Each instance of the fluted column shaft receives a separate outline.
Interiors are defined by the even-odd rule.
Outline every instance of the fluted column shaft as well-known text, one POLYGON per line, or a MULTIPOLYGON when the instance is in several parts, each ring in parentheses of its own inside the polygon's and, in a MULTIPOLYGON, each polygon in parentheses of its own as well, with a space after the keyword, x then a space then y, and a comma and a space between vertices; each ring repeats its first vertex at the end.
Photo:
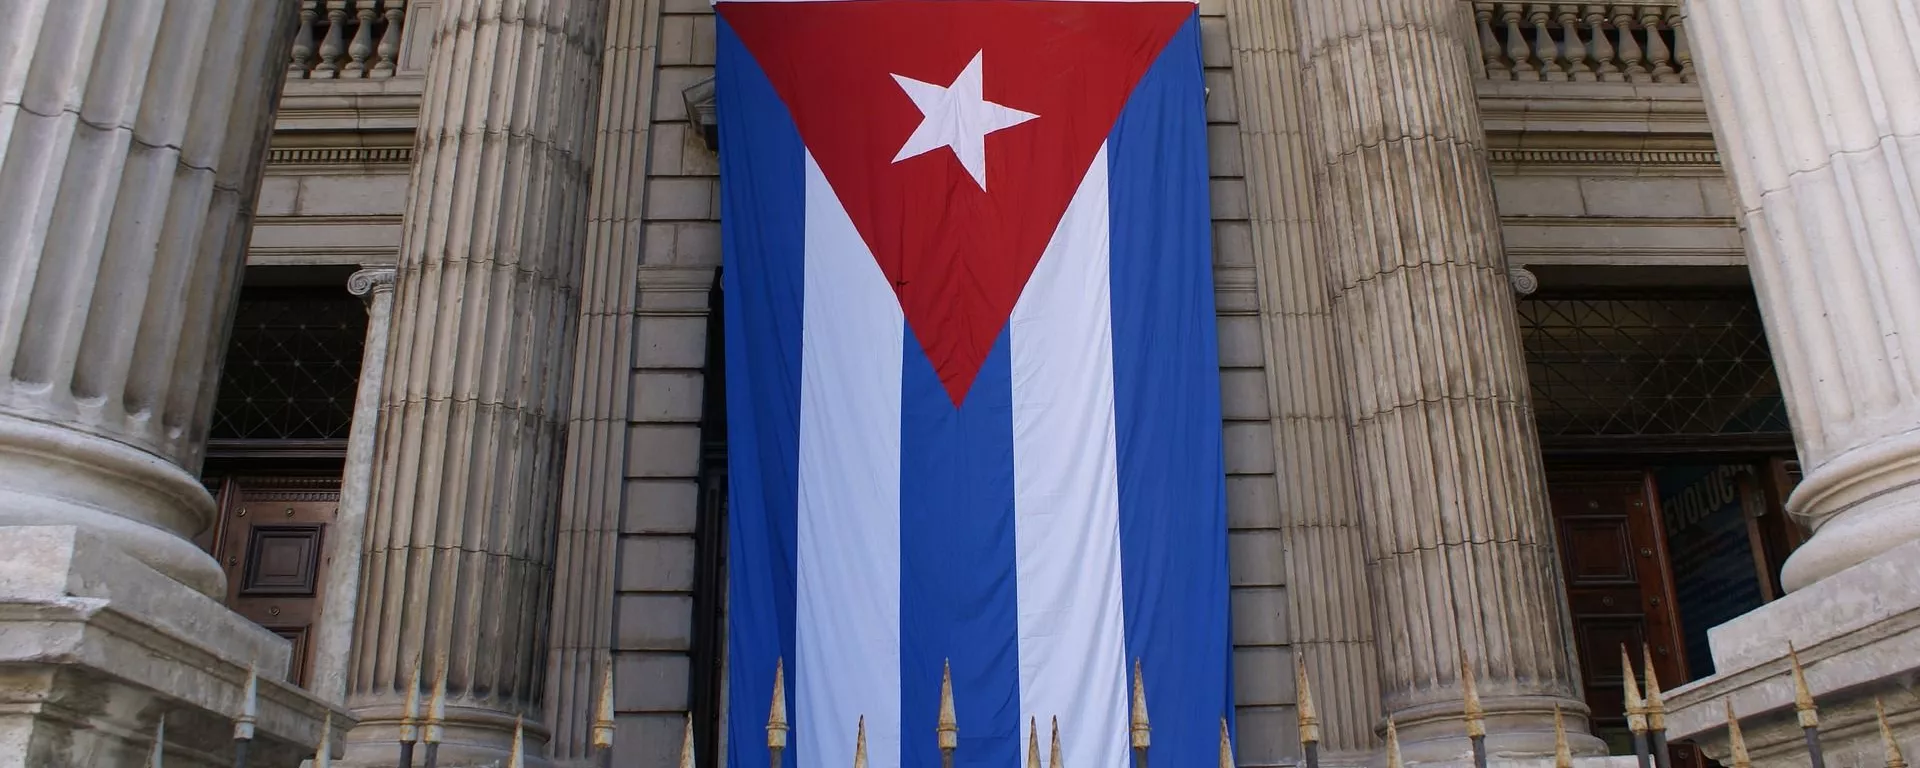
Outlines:
POLYGON ((441 6, 420 121, 417 157, 406 211, 380 426, 349 699, 362 723, 349 737, 351 756, 391 759, 391 742, 409 682, 417 667, 426 686, 444 669, 449 707, 443 766, 497 761, 510 744, 515 715, 529 716, 528 738, 537 745, 547 737, 539 716, 544 684, 556 508, 559 501, 598 98, 605 0, 450 0, 441 6))
POLYGON ((1293 5, 1265 0, 1229 0, 1228 15, 1240 144, 1245 160, 1246 190, 1267 355, 1268 391, 1273 422, 1287 583, 1312 587, 1288 589, 1291 652, 1304 659, 1321 721, 1321 753, 1334 761, 1374 749, 1373 726, 1381 715, 1377 659, 1366 577, 1360 506, 1357 497, 1342 370, 1324 264, 1314 228, 1314 164, 1306 131, 1301 62, 1297 53, 1293 5))
POLYGON ((1920 206, 1912 194, 1920 183, 1920 44, 1911 36, 1920 8, 1914 0, 1801 3, 1691 0, 1686 7, 1688 28, 1717 143, 1738 198, 1749 263, 1805 476, 1788 505, 1815 533, 1787 562, 1781 581, 1789 591, 1805 586, 1920 536, 1920 332, 1920 206))
POLYGON ((0 299, 0 514, 0 525, 79 525, 194 589, 216 597, 226 592, 221 568, 189 540, 213 521, 214 502, 198 479, 267 141, 296 16, 287 3, 159 3, 146 0, 23 0, 8 4, 0 39, 0 299))
POLYGON ((1526 379, 1470 70, 1471 18, 1455 0, 1308 0, 1295 4, 1316 148, 1319 224, 1338 340, 1344 352, 1351 429, 1364 521, 1384 707, 1397 721, 1410 759, 1456 756, 1465 752, 1461 654, 1473 668, 1488 716, 1489 748, 1500 754, 1551 754, 1553 706, 1569 712, 1576 751, 1603 751, 1586 729, 1526 379))
POLYGON ((660 21, 658 0, 610 0, 606 45, 587 238, 585 296, 580 310, 581 340, 574 359, 574 391, 556 561, 547 719, 554 733, 549 755, 559 760, 591 757, 591 726, 604 666, 612 663, 616 549, 620 531, 637 288, 636 275, 643 249, 647 157, 652 135, 653 78, 660 21))
POLYGON ((391 332, 395 271, 390 267, 363 269, 352 274, 346 286, 351 294, 364 298, 368 319, 337 510, 325 543, 330 566, 320 592, 327 598, 312 640, 313 669, 310 689, 332 702, 345 702, 352 655, 352 638, 365 551, 367 510, 371 502, 373 464, 389 338, 391 332))

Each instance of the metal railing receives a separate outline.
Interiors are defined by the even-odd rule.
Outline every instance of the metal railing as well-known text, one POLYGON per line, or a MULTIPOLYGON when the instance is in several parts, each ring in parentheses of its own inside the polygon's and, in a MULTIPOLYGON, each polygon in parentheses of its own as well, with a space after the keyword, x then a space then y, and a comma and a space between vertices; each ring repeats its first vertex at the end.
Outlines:
MULTIPOLYGON (((1627 647, 1621 646, 1626 712, 1639 768, 1670 768, 1663 697, 1650 654, 1645 654, 1644 678, 1637 678, 1627 647)), ((420 677, 417 669, 411 681, 396 745, 399 766, 414 768, 415 743, 424 743, 425 768, 436 768, 445 717, 446 683, 443 664, 423 721, 420 717, 420 677)), ((1795 649, 1788 647, 1796 708, 1811 768, 1826 768, 1820 737, 1818 711, 1795 649)), ((1147 692, 1139 661, 1135 661, 1128 698, 1128 737, 1136 768, 1147 768, 1151 737, 1147 692)), ((1320 723, 1304 661, 1296 658, 1298 728, 1305 768, 1319 768, 1320 723)), ((1464 723, 1476 768, 1487 768, 1485 712, 1478 697, 1472 669, 1463 654, 1461 660, 1464 723)), ((780 768, 790 732, 786 703, 783 660, 777 660, 766 732, 770 768, 780 768)), ((604 663, 592 727, 592 748, 600 754, 610 751, 615 740, 611 659, 604 663)), ((257 713, 257 674, 250 673, 240 711, 234 717, 233 767, 247 768, 257 713)), ((950 668, 943 668, 936 733, 943 768, 952 767, 958 732, 950 668)), ((1739 724, 1729 701, 1726 706, 1731 768, 1752 767, 1739 724)), ((1879 699, 1875 700, 1878 724, 1886 753, 1886 768, 1908 768, 1879 699)), ((1555 708, 1555 768, 1571 768, 1573 763, 1563 719, 1555 708)), ((327 714, 312 764, 315 768, 331 768, 332 717, 327 714)), ((1218 768, 1236 768, 1225 714, 1220 719, 1218 768)), ((1385 729, 1387 766, 1402 768, 1396 723, 1390 716, 1385 729)), ((681 745, 680 768, 695 768, 692 715, 688 717, 681 745)), ((517 718, 508 767, 525 766, 523 719, 517 718)), ((1040 768, 1037 720, 1029 719, 1027 768, 1040 768)), ((853 768, 867 768, 866 736, 863 716, 857 727, 853 768)), ((1055 717, 1047 768, 1063 768, 1063 747, 1055 717)), ((150 767, 163 768, 164 716, 156 728, 150 767)))

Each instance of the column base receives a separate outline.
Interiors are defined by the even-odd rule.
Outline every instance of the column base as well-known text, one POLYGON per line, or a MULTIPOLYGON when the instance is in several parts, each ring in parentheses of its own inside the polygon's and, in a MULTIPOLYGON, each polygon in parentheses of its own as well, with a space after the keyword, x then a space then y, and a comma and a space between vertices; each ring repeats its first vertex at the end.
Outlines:
POLYGON ((225 574, 216 561, 189 540, 213 522, 216 502, 193 474, 152 454, 99 435, 0 412, 0 526, 76 526, 118 548, 161 573, 207 596, 224 597, 226 590, 225 574))
POLYGON ((232 718, 239 710, 250 665, 259 669, 258 712, 250 764, 264 768, 297 765, 312 755, 326 714, 333 713, 336 737, 354 722, 345 710, 330 708, 307 692, 283 681, 290 659, 289 643, 75 526, 0 526, 0 611, 0 768, 67 766, 146 768, 150 763, 156 724, 165 716, 165 765, 226 768, 232 764, 232 718))
POLYGON ((1920 467, 1920 432, 1912 432, 1851 450, 1812 470, 1793 492, 1788 505, 1795 516, 1808 523, 1814 535, 1788 558, 1782 569, 1781 584, 1788 592, 1797 591, 1909 541, 1920 541, 1920 467))
MULTIPOLYGON (((1582 703, 1546 696, 1487 696, 1483 689, 1483 706, 1486 712, 1486 749, 1490 765, 1497 760, 1523 762, 1545 757, 1550 764, 1556 745, 1553 721, 1554 706, 1558 705, 1562 711, 1570 749, 1574 756, 1606 755, 1607 745, 1588 731, 1586 706, 1582 703)), ((1472 745, 1466 735, 1462 704, 1448 703, 1406 709, 1394 715, 1403 763, 1437 766, 1472 764, 1472 745)))
MULTIPOLYGON (((474 768, 506 765, 510 756, 515 718, 493 710, 459 706, 450 703, 438 753, 438 765, 442 768, 474 768)), ((342 768, 386 768, 397 765, 400 719, 404 710, 403 705, 378 705, 353 709, 358 725, 347 737, 345 758, 335 764, 342 768)), ((545 757, 550 736, 546 725, 528 719, 523 725, 523 752, 527 768, 555 768, 545 757)), ((425 743, 415 743, 415 765, 424 765, 425 743)))
POLYGON ((1668 697, 1670 739, 1689 739, 1716 760, 1727 762, 1729 747, 1724 706, 1732 703, 1755 767, 1807 765, 1808 757, 1795 711, 1788 642, 1797 650, 1819 710, 1821 741, 1828 765, 1882 765, 1886 756, 1875 719, 1875 698, 1882 701, 1895 734, 1907 756, 1920 754, 1920 693, 1911 684, 1920 673, 1920 578, 1920 540, 1895 547, 1708 631, 1717 674, 1673 690, 1668 697))

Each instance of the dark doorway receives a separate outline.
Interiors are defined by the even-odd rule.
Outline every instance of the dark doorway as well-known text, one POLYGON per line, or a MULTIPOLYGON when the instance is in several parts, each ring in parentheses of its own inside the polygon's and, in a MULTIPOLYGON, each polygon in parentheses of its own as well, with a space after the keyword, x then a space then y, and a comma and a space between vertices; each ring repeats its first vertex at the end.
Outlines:
MULTIPOLYGON (((1791 434, 1756 303, 1742 274, 1709 276, 1713 284, 1684 288, 1608 276, 1643 274, 1594 270, 1586 287, 1546 290, 1516 302, 1562 564, 1594 730, 1618 754, 1632 754, 1623 701, 1621 647, 1629 649, 1637 673, 1647 653, 1666 690, 1714 672, 1706 631, 1778 597, 1779 568, 1804 535, 1784 512, 1784 501, 1797 479, 1791 434)), ((1705 758, 1689 745, 1674 747, 1678 765, 1705 765, 1705 758)))

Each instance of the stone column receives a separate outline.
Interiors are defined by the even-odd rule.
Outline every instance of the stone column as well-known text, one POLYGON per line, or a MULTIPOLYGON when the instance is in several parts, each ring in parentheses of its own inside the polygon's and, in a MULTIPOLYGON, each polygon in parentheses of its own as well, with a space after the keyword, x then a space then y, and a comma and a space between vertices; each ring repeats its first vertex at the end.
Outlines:
POLYGON ((1266 348, 1269 404, 1273 426, 1284 556, 1288 585, 1306 585, 1287 590, 1291 651, 1305 661, 1321 723, 1321 754, 1332 763, 1359 762, 1377 743, 1372 730, 1381 715, 1378 666, 1366 576, 1361 519, 1348 426, 1345 377, 1337 344, 1323 256, 1314 229, 1314 167, 1305 126, 1301 61, 1296 49, 1294 5, 1266 0, 1228 0, 1228 29, 1233 59, 1234 92, 1213 97, 1235 99, 1266 348))
POLYGON ((1748 259, 1805 474, 1788 504, 1814 534, 1785 564, 1782 585, 1795 591, 1920 536, 1920 333, 1920 208, 1911 191, 1920 181, 1920 75, 1910 31, 1912 3, 1876 2, 1803 9, 1780 3, 1694 2, 1687 4, 1687 25, 1718 146, 1739 202, 1748 259))
POLYGON ((366 517, 371 498, 371 484, 382 387, 384 381, 393 304, 394 268, 365 268, 350 275, 346 288, 354 295, 361 296, 367 305, 368 321, 337 512, 327 534, 327 557, 331 565, 320 591, 324 598, 313 641, 313 672, 309 688, 331 702, 345 703, 355 618, 366 544, 366 517))
POLYGON ((76 525, 202 594, 224 597, 224 572, 190 540, 214 520, 214 501, 198 480, 266 146, 296 17, 290 4, 29 1, 8 5, 0 59, 0 373, 0 525, 76 525))
POLYGON ((397 276, 393 331, 383 392, 349 702, 363 723, 348 736, 350 759, 389 759, 410 678, 419 667, 425 687, 444 669, 449 697, 442 765, 493 764, 510 747, 515 716, 527 716, 528 751, 538 753, 549 736, 540 716, 544 693, 556 510, 559 504, 600 79, 605 0, 446 0, 439 11, 397 276))
POLYGON ((1472 666, 1488 716, 1488 747, 1498 755, 1551 755, 1553 707, 1567 711, 1576 754, 1605 751, 1587 729, 1527 385, 1471 72, 1472 25, 1456 0, 1308 0, 1295 4, 1315 149, 1319 223, 1338 343, 1344 352, 1351 432, 1362 502, 1384 709, 1397 721, 1409 761, 1465 755, 1461 673, 1462 653, 1472 666))
POLYGON ((599 120, 586 247, 587 274, 580 314, 580 341, 574 357, 574 389, 558 537, 546 720, 553 733, 549 756, 559 761, 591 758, 591 728, 604 666, 612 663, 616 550, 620 529, 637 295, 636 274, 645 246, 644 227, 647 173, 660 17, 658 0, 610 0, 599 120))
POLYGON ((256 196, 298 10, 294 3, 12 0, 0 29, 0 639, 0 768, 147 765, 158 718, 165 714, 168 761, 206 765, 227 752, 250 668, 258 668, 253 750, 256 765, 291 765, 310 753, 328 709, 279 677, 289 664, 289 643, 220 605, 226 586, 219 566, 190 540, 214 520, 214 500, 198 481, 256 196))

